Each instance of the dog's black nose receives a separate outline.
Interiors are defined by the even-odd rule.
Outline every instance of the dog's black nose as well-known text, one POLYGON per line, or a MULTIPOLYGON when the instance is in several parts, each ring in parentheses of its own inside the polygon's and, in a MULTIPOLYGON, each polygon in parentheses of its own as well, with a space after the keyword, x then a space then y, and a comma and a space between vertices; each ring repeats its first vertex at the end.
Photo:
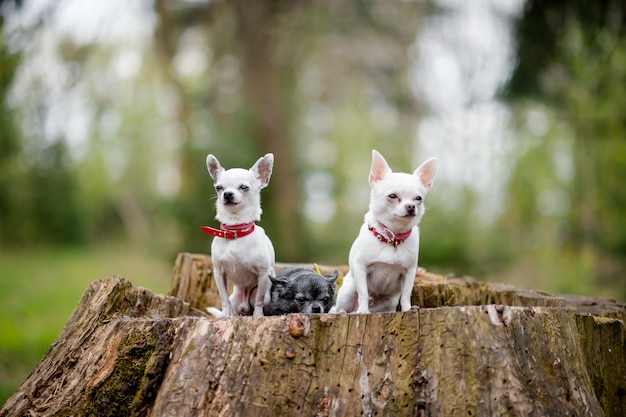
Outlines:
POLYGON ((232 202, 234 199, 234 193, 230 191, 228 191, 223 194, 223 196, 225 201, 228 202, 232 202))
POLYGON ((312 309, 312 313, 321 313, 322 311, 321 307, 319 306, 313 306, 312 309))
POLYGON ((410 204, 406 206, 406 210, 407 214, 412 215, 414 215, 416 210, 416 206, 414 204, 410 204))

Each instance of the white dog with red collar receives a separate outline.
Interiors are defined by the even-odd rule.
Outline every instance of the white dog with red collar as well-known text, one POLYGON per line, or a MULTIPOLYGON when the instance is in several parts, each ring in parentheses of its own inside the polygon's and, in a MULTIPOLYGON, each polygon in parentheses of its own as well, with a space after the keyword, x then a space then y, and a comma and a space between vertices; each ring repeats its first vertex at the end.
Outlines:
POLYGON ((437 158, 431 158, 420 165, 412 174, 392 172, 382 155, 373 149, 369 181, 371 188, 370 204, 358 236, 352 245, 349 255, 349 273, 344 277, 333 312, 353 312, 360 313, 396 311, 399 301, 402 312, 411 309, 410 299, 417 266, 419 243, 419 232, 418 225, 425 211, 423 200, 427 192, 431 189, 437 168, 437 158))
POLYGON ((212 308, 206 309, 212 314, 223 317, 246 315, 262 316, 265 297, 269 298, 270 282, 269 275, 274 276, 275 255, 273 246, 262 227, 255 225, 255 221, 259 221, 262 214, 260 193, 269 183, 274 161, 273 154, 268 153, 257 161, 249 170, 238 168, 224 169, 215 156, 208 154, 206 161, 207 169, 214 182, 217 194, 216 209, 217 213, 216 218, 220 223, 220 230, 205 226, 201 229, 214 237, 211 247, 211 252, 214 269, 213 273, 222 303, 222 311, 212 308), (229 298, 227 288, 227 280, 233 281, 233 292, 229 298))

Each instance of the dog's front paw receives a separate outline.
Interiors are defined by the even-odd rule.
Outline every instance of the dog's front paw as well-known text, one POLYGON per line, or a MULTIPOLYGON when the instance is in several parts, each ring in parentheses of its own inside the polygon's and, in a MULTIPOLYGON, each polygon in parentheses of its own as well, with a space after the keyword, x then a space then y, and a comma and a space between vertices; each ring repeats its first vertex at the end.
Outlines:
POLYGON ((360 307, 353 313, 358 314, 370 314, 370 312, 369 308, 365 307, 360 307))
POLYGON ((263 308, 261 307, 255 307, 255 308, 253 312, 253 316, 257 317, 264 316, 263 312, 263 308))
POLYGON ((404 312, 411 310, 412 307, 410 303, 406 304, 401 304, 401 311, 404 312))

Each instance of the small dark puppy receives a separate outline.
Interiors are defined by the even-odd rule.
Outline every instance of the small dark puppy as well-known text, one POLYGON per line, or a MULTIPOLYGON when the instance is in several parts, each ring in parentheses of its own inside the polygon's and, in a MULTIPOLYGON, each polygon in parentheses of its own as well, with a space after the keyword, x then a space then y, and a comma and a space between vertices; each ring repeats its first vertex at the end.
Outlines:
POLYGON ((336 286, 335 282, 338 277, 338 270, 329 275, 321 275, 310 269, 302 267, 292 267, 283 271, 276 277, 270 276, 271 284, 271 301, 264 304, 264 315, 277 315, 293 313, 328 313, 334 303, 336 286))

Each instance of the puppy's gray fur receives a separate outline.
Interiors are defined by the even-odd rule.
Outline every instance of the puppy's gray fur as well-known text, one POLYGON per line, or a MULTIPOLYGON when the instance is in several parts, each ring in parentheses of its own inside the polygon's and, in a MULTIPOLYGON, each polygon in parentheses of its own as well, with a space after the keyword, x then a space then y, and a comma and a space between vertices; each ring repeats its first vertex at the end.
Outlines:
POLYGON ((294 313, 328 313, 334 303, 335 297, 336 282, 338 275, 338 270, 328 275, 321 275, 310 269, 302 267, 292 267, 283 271, 276 277, 270 277, 272 284, 270 302, 264 305, 264 315, 276 315, 294 313))

